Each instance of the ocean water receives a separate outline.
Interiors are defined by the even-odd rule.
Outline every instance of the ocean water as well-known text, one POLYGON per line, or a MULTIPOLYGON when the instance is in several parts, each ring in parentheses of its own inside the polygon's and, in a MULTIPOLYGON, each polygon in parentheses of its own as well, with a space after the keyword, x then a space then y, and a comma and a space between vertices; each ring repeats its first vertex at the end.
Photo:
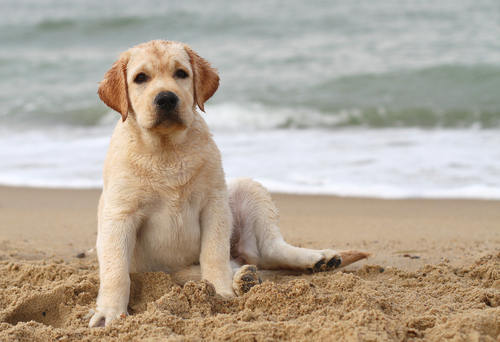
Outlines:
POLYGON ((102 186, 102 165, 111 133, 119 115, 102 104, 96 94, 97 84, 121 51, 151 39, 177 40, 187 43, 220 70, 221 82, 219 90, 206 105, 206 118, 222 153, 226 177, 249 176, 261 181, 270 190, 279 192, 391 198, 461 198, 500 199, 500 3, 494 0, 392 1, 388 0, 302 1, 192 1, 0 0, 0 184, 45 187, 97 188, 102 186))

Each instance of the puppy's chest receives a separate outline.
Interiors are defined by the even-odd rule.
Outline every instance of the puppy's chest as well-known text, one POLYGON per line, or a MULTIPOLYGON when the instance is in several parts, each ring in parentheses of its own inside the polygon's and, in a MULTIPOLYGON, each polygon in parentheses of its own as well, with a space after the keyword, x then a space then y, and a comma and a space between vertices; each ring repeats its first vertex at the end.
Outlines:
POLYGON ((137 234, 136 257, 142 260, 145 265, 149 265, 145 270, 173 270, 179 267, 196 263, 199 258, 201 243, 201 237, 200 218, 201 208, 199 203, 190 203, 164 200, 157 204, 154 209, 150 211, 137 234), (162 268, 154 265, 163 265, 162 268))
POLYGON ((187 184, 196 174, 196 167, 188 167, 181 163, 173 165, 171 164, 148 165, 148 167, 141 170, 137 175, 141 182, 145 184, 145 187, 150 191, 171 192, 178 188, 187 184))
POLYGON ((179 151, 160 154, 162 155, 144 155, 137 159, 133 167, 136 175, 143 181, 147 183, 153 190, 164 191, 170 191, 175 188, 182 187, 195 178, 205 163, 205 158, 191 148, 188 152, 184 151, 179 151))
POLYGON ((158 199, 153 207, 151 207, 143 225, 144 234, 152 233, 157 238, 164 238, 168 240, 188 239, 197 239, 200 234, 200 218, 203 202, 201 197, 179 198, 177 193, 171 193, 171 194, 158 199))
POLYGON ((202 208, 205 204, 209 188, 203 181, 206 177, 198 170, 191 170, 184 172, 176 172, 167 168, 161 172, 157 172, 150 176, 142 179, 141 182, 145 183, 142 189, 145 201, 144 202, 151 217, 160 217, 165 220, 182 223, 185 216, 188 215, 192 216, 202 208))

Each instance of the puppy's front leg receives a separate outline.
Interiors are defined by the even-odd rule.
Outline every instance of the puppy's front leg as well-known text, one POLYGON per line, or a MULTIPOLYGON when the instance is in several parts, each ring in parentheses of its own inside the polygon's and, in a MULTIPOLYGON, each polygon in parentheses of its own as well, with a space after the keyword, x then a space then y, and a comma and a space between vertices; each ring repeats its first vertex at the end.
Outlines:
POLYGON ((206 279, 213 284, 218 294, 228 297, 234 297, 235 295, 232 285, 233 272, 230 266, 230 239, 232 228, 232 218, 227 198, 221 195, 216 198, 211 200, 201 213, 201 247, 200 262, 202 279, 206 279))
POLYGON ((135 241, 138 222, 136 218, 129 215, 126 217, 114 214, 115 217, 123 217, 119 220, 115 219, 110 214, 100 218, 97 242, 97 249, 100 268, 100 285, 96 310, 88 326, 93 327, 107 325, 115 319, 127 315, 127 308, 130 292, 130 279, 129 272, 132 253, 135 245, 135 241))

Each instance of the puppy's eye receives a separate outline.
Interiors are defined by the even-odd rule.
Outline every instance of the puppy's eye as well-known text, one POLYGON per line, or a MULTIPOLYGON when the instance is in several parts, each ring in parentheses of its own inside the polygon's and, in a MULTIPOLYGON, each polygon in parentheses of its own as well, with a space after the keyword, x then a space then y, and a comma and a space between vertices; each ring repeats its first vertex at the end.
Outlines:
POLYGON ((175 72, 175 77, 178 78, 183 79, 188 78, 189 75, 184 71, 184 70, 180 69, 175 72))
POLYGON ((134 80, 135 83, 139 84, 143 83, 147 81, 147 76, 143 73, 141 73, 137 75, 134 80))

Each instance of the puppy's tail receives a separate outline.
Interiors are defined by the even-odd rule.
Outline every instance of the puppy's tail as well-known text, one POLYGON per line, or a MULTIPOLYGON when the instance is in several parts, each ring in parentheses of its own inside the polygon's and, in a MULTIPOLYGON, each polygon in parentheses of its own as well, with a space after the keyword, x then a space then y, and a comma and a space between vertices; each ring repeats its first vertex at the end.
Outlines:
POLYGON ((342 260, 340 265, 336 268, 342 268, 360 260, 365 259, 373 255, 370 253, 363 252, 356 250, 348 250, 346 251, 341 251, 337 252, 341 255, 342 260))

